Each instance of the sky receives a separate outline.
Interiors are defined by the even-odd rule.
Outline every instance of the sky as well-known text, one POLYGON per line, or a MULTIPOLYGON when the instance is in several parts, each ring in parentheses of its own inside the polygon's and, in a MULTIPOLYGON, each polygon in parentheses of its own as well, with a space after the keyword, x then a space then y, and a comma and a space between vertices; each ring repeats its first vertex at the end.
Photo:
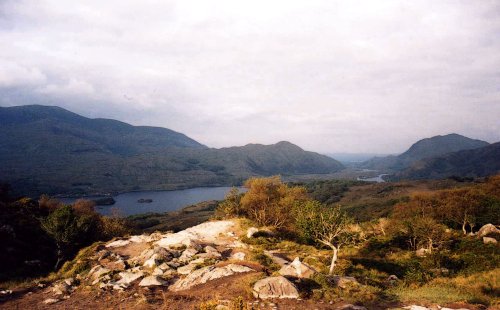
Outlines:
POLYGON ((204 0, 89 0, 83 1, 63 0, 0 0, 0 106, 34 104, 57 105, 88 117, 113 118, 133 124, 166 127, 183 133, 210 147, 222 147, 255 143, 269 144, 287 140, 309 150, 325 153, 401 153, 419 139, 453 132, 492 142, 500 141, 500 1, 379 1, 255 0, 249 1, 227 0, 214 1, 204 0))

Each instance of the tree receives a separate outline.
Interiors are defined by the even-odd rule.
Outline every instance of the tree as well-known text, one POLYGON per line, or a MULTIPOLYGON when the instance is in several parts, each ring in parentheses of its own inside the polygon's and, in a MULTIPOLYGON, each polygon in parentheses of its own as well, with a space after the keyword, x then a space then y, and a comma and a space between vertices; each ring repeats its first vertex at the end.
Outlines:
POLYGON ((57 261, 54 269, 58 269, 61 263, 64 259, 68 250, 76 244, 88 238, 90 232, 94 233, 92 230, 95 226, 94 218, 86 215, 78 215, 70 205, 65 205, 58 208, 47 216, 47 218, 41 220, 41 225, 43 230, 54 239, 57 249, 57 261))
POLYGON ((252 220, 256 221, 259 225, 266 226, 272 226, 279 229, 284 227, 288 224, 293 221, 291 214, 293 208, 295 204, 301 203, 307 201, 306 190, 302 187, 289 187, 281 181, 279 175, 267 178, 251 178, 245 182, 245 187, 249 189, 241 199, 241 211, 252 220))
POLYGON ((464 235, 467 235, 467 226, 469 226, 471 234, 472 233, 477 221, 477 216, 482 213, 483 202, 487 199, 485 196, 480 190, 472 188, 466 188, 462 189, 459 189, 443 191, 438 194, 441 201, 441 205, 440 212, 443 220, 453 222, 461 226, 464 235))
POLYGON ((312 241, 329 247, 333 252, 329 273, 331 275, 333 272, 338 256, 341 247, 350 244, 354 244, 357 239, 357 235, 356 231, 350 229, 353 220, 347 216, 340 208, 340 206, 328 207, 316 201, 309 201, 302 205, 295 208, 296 224, 297 228, 303 239, 307 241, 312 241))
POLYGON ((440 246, 445 241, 446 235, 445 231, 446 227, 443 225, 436 222, 433 218, 427 217, 421 217, 415 216, 401 221, 401 228, 400 232, 406 237, 411 248, 415 250, 422 247, 426 248, 430 254, 434 249, 440 246))
POLYGON ((240 205, 241 195, 238 188, 234 187, 226 194, 224 201, 218 205, 216 211, 217 216, 226 217, 236 217, 242 215, 242 211, 240 205))

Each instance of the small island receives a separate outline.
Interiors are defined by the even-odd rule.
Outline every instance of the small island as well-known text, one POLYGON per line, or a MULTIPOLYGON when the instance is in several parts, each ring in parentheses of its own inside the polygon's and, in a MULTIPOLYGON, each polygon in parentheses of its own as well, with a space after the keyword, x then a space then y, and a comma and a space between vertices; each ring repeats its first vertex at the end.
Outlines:
POLYGON ((153 199, 148 198, 144 199, 146 198, 142 198, 136 201, 139 203, 152 203, 153 201, 153 199))

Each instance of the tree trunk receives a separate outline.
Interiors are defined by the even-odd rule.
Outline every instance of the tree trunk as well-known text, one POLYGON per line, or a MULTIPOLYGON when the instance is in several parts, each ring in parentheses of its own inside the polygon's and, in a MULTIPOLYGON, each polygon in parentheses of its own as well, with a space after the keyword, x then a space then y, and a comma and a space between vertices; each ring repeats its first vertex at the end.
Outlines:
POLYGON ((329 273, 329 275, 333 275, 333 271, 335 266, 336 261, 338 257, 338 248, 333 246, 332 245, 333 254, 331 263, 329 273))
POLYGON ((60 265, 63 261, 64 257, 62 249, 61 250, 60 246, 57 246, 57 261, 54 267, 55 271, 57 271, 59 269, 60 265))
POLYGON ((467 234, 466 229, 466 227, 467 221, 464 221, 462 225, 462 230, 464 235, 466 235, 467 234))

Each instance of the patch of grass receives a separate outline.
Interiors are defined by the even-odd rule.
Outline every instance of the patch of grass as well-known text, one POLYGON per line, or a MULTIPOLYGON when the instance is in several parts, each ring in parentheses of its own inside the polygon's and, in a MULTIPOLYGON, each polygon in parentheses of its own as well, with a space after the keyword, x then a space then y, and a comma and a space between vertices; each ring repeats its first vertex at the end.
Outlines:
POLYGON ((415 302, 413 301, 444 304, 454 302, 466 302, 476 304, 482 304, 488 306, 499 306, 500 304, 498 285, 500 277, 500 268, 495 269, 487 272, 478 273, 470 276, 460 276, 453 278, 437 278, 423 285, 419 286, 415 285, 394 287, 396 288, 388 290, 404 302, 415 302))
POLYGON ((78 274, 89 271, 91 267, 91 263, 90 258, 96 251, 98 247, 104 244, 103 242, 97 242, 87 247, 80 250, 74 259, 70 261, 67 261, 57 273, 56 276, 58 278, 65 278, 74 277, 78 274))

